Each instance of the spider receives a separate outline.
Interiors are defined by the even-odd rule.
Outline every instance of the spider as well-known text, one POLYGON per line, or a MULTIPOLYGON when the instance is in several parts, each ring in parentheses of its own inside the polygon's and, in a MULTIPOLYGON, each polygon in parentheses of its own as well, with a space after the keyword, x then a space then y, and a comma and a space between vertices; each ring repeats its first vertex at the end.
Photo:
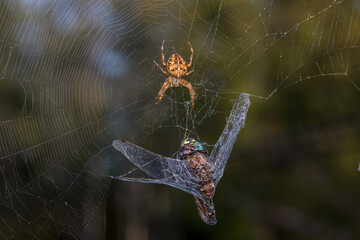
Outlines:
POLYGON ((162 86, 156 98, 157 100, 156 105, 160 102, 163 97, 166 90, 170 87, 178 87, 179 85, 183 85, 189 89, 192 103, 192 107, 191 112, 194 107, 194 101, 196 98, 196 96, 192 86, 190 83, 181 78, 182 76, 186 76, 193 72, 193 70, 187 72, 187 68, 191 67, 193 55, 193 49, 189 41, 188 43, 190 47, 191 53, 189 64, 186 64, 182 57, 178 54, 172 54, 168 60, 167 65, 165 62, 164 52, 163 52, 165 40, 164 40, 161 47, 162 63, 165 68, 167 72, 154 60, 154 62, 160 69, 163 73, 169 76, 162 86))

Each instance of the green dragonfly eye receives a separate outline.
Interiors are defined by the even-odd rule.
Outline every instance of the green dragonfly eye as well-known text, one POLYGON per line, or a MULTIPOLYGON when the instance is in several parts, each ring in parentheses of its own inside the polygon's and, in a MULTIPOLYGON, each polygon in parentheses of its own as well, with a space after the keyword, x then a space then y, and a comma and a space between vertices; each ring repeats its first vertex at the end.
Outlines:
POLYGON ((204 148, 203 144, 199 142, 195 142, 194 147, 195 145, 195 148, 199 151, 203 151, 204 149, 204 148))
POLYGON ((208 152, 204 145, 201 142, 197 141, 193 138, 188 138, 186 139, 182 142, 181 147, 186 145, 190 145, 194 147, 195 147, 196 150, 203 153, 207 153, 208 152))

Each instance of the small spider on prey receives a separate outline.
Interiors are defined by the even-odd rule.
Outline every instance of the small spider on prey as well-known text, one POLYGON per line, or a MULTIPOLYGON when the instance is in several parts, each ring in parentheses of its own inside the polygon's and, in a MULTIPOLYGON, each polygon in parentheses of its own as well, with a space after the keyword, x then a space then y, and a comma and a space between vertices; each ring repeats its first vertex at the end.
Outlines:
POLYGON ((194 107, 194 103, 196 96, 192 86, 190 83, 181 78, 182 76, 186 76, 193 72, 193 70, 187 72, 187 68, 191 67, 193 55, 193 49, 189 41, 188 43, 190 47, 191 53, 189 64, 186 64, 182 57, 178 54, 172 54, 169 58, 167 64, 165 62, 164 52, 163 52, 165 40, 163 40, 162 47, 161 46, 162 63, 165 68, 167 72, 162 68, 158 64, 154 59, 154 62, 160 69, 163 73, 169 76, 162 86, 156 98, 157 100, 156 105, 160 102, 163 97, 166 90, 170 87, 178 87, 179 85, 183 85, 189 89, 192 103, 192 107, 191 112, 194 107))

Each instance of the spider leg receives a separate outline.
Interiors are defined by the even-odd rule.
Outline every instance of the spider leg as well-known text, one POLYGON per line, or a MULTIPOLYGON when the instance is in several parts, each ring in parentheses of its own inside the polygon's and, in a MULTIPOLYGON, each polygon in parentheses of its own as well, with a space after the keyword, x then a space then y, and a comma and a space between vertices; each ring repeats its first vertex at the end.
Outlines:
POLYGON ((194 102, 196 98, 196 96, 192 86, 190 83, 182 79, 179 79, 179 83, 184 86, 188 88, 190 93, 192 103, 192 107, 191 111, 193 110, 194 106, 194 102))
POLYGON ((171 84, 172 80, 173 80, 172 77, 169 77, 164 83, 161 88, 156 98, 157 100, 156 104, 158 104, 161 100, 163 97, 165 92, 171 84))
POLYGON ((154 62, 160 69, 163 73, 169 76, 171 75, 168 73, 160 67, 158 63, 154 60, 154 62))
POLYGON ((192 70, 190 71, 183 75, 186 76, 193 72, 195 70, 192 70))
POLYGON ((162 47, 161 46, 162 59, 162 63, 165 68, 167 67, 166 63, 165 62, 164 52, 163 52, 165 40, 163 40, 162 47))
POLYGON ((188 43, 190 47, 191 53, 191 54, 190 58, 189 63, 187 66, 188 69, 190 67, 192 63, 193 55, 194 52, 192 47, 189 41, 188 43))

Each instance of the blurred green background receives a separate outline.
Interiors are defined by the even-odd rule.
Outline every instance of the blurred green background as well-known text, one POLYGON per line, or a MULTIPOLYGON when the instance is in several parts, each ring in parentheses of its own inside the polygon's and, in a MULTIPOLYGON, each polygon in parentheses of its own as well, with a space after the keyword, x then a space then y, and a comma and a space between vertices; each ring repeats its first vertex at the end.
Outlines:
POLYGON ((360 239, 360 174, 358 170, 360 158, 360 59, 359 55, 360 5, 357 1, 127 1, 17 0, 0 2, 0 166, 1 173, 0 239, 297 239, 360 239), (110 145, 114 139, 126 139, 154 152, 167 156, 175 154, 184 137, 194 137, 205 143, 210 151, 220 135, 235 99, 242 92, 249 92, 251 104, 245 127, 241 130, 214 198, 218 224, 213 227, 206 226, 199 218, 192 195, 167 186, 114 181, 109 177, 125 174, 133 168, 130 162, 110 145), (188 89, 182 87, 168 89, 160 105, 155 105, 155 98, 166 77, 152 62, 161 62, 160 45, 165 38, 165 61, 173 53, 179 53, 187 63, 190 56, 188 40, 194 48, 193 74, 183 78, 192 84, 197 95, 194 112, 189 113, 191 105, 188 89))

